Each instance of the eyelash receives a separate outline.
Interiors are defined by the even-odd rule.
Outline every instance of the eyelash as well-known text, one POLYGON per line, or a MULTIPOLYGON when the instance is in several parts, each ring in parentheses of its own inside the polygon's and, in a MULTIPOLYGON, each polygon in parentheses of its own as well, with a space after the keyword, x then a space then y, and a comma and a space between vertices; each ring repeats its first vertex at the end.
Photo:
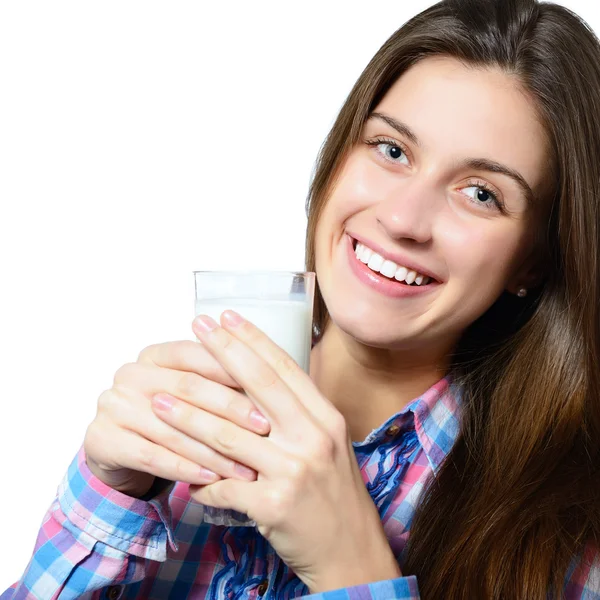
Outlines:
MULTIPOLYGON (((408 158, 409 154, 407 150, 404 145, 392 139, 388 138, 379 137, 370 140, 366 140, 365 143, 369 146, 374 147, 375 151, 380 144, 387 144, 391 146, 399 148, 408 158)), ((384 158, 389 161, 385 156, 384 158)))
MULTIPOLYGON (((492 198, 493 202, 492 204, 484 204, 471 199, 468 199, 474 204, 488 210, 498 210, 504 213, 504 205, 495 189, 485 182, 481 180, 468 180, 466 187, 476 187, 489 193, 492 198)), ((393 139, 382 137, 378 137, 370 140, 365 140, 365 144, 375 150, 381 155, 381 153, 377 147, 381 144, 388 144, 389 146, 398 147, 409 159, 409 154, 404 145, 393 139)), ((383 159, 393 164, 396 161, 392 161, 384 155, 383 159)))

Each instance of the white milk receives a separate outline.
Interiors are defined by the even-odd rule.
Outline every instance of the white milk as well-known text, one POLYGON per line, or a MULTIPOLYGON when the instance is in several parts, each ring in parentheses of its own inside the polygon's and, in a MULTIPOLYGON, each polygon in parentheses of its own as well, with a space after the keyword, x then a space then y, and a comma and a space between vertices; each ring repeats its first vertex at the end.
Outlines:
POLYGON ((219 323, 221 314, 226 310, 231 309, 238 313, 244 318, 254 324, 295 360, 305 372, 309 373, 309 364, 312 335, 312 306, 308 306, 303 296, 301 300, 239 299, 200 299, 196 301, 196 315, 206 314, 219 323))

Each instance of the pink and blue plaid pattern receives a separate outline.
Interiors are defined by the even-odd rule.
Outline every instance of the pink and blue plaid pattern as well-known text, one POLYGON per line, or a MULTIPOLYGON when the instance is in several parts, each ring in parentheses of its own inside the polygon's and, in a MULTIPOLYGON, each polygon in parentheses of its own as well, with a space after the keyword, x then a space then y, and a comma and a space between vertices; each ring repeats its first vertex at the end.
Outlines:
MULTIPOLYGON (((80 449, 58 489, 57 496, 44 518, 31 559, 20 581, 4 592, 0 600, 108 599, 139 600, 189 599, 200 600, 275 598, 284 600, 308 595, 308 589, 279 558, 267 541, 253 528, 215 526, 203 523, 203 507, 190 499, 187 485, 178 482, 149 502, 131 498, 106 486, 91 474, 86 465, 84 451, 80 449)), ((379 511, 387 537, 400 565, 415 509, 428 478, 435 475, 458 435, 459 389, 444 378, 354 447, 366 486, 379 511)), ((315 600, 414 600, 419 598, 418 585, 414 575, 308 596, 315 600)), ((600 561, 591 548, 581 560, 574 561, 565 581, 564 597, 568 600, 600 600, 600 561)))

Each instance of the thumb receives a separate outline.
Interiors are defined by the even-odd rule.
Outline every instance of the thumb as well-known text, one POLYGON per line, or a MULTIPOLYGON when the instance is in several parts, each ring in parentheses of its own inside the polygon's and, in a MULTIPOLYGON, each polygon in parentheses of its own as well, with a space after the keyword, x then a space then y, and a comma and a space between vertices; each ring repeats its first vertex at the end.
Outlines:
POLYGON ((190 497, 199 503, 211 507, 234 510, 248 515, 251 519, 256 520, 254 515, 256 504, 256 500, 259 496, 256 488, 259 484, 257 481, 251 482, 230 478, 228 479, 223 479, 211 484, 202 486, 190 485, 189 488, 190 497))

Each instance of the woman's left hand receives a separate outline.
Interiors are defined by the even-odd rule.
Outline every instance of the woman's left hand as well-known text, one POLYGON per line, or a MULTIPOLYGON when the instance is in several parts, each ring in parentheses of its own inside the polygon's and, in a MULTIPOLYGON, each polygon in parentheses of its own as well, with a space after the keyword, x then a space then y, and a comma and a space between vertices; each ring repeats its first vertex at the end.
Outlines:
MULTIPOLYGON (((202 441, 221 453, 256 470, 259 478, 254 482, 226 479, 202 487, 190 486, 190 496, 204 505, 235 510, 246 514, 257 523, 258 529, 285 562, 313 593, 397 577, 401 574, 386 537, 376 508, 366 489, 354 453, 344 418, 328 400, 322 396, 309 376, 278 346, 256 327, 232 311, 227 311, 221 317, 222 327, 206 316, 197 317, 192 326, 198 339, 247 393, 271 424, 270 435, 264 437, 236 426, 228 427, 226 431, 202 432, 202 441)), ((177 422, 177 411, 161 412, 159 416, 177 429, 185 430, 187 424, 177 422)))

